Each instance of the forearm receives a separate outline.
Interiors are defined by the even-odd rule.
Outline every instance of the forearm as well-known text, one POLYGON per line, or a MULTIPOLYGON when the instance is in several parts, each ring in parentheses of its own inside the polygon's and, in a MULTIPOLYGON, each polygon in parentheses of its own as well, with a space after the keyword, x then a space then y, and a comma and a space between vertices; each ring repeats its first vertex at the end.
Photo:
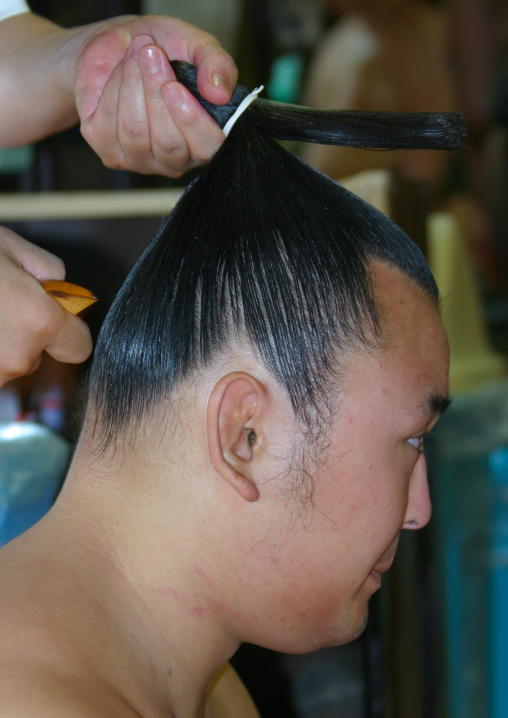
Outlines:
POLYGON ((237 71, 233 60, 212 36, 184 22, 165 16, 122 16, 78 28, 64 29, 30 13, 23 13, 0 21, 0 148, 31 142, 68 127, 80 120, 81 134, 107 166, 150 174, 159 174, 175 177, 210 158, 225 139, 222 131, 195 98, 177 81, 168 59, 178 59, 196 65, 199 91, 209 101, 220 105, 229 101, 237 78, 237 71))
POLYGON ((0 147, 14 146, 34 141, 70 126, 78 121, 74 92, 74 81, 76 61, 76 45, 81 44, 95 31, 95 27, 65 30, 47 20, 30 13, 24 13, 7 18, 0 22, 0 100, 1 104, 0 147))

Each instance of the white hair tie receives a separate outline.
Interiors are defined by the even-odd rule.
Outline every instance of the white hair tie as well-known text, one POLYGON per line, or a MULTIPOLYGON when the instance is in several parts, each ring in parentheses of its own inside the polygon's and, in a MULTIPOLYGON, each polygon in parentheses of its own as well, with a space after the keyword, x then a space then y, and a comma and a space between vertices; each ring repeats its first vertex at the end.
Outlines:
POLYGON ((223 131, 226 137, 227 137, 233 126, 237 120, 240 116, 254 100, 256 100, 261 91, 264 89, 264 85, 261 85, 244 98, 234 113, 229 119, 225 125, 223 131))

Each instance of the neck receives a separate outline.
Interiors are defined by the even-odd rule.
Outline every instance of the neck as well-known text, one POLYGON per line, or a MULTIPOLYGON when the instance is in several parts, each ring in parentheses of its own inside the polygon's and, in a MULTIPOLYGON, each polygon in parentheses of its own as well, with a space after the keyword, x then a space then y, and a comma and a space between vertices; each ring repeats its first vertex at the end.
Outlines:
POLYGON ((201 716, 206 688, 213 676, 231 656, 239 646, 228 605, 224 567, 213 545, 213 530, 207 531, 206 517, 193 514, 192 521, 180 511, 177 499, 164 510, 149 499, 151 494, 143 489, 147 482, 161 478, 139 474, 138 467, 131 465, 130 476, 91 471, 79 446, 67 481, 57 504, 40 526, 37 544, 46 555, 51 555, 51 546, 65 547, 65 557, 60 549, 55 552, 72 615, 73 630, 80 632, 78 639, 86 648, 92 669, 140 715, 201 716), (103 651, 101 661, 96 657, 99 649, 103 651), (201 521, 203 531, 197 530, 201 521))

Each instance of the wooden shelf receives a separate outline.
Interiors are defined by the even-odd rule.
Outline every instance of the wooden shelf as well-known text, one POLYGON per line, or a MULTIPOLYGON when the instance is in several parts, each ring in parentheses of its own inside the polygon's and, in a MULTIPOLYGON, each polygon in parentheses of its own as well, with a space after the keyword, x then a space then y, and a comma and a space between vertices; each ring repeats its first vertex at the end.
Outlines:
POLYGON ((182 192, 181 187, 171 189, 161 189, 114 191, 114 190, 37 193, 0 194, 0 222, 99 219, 109 219, 131 217, 150 217, 167 215, 176 203, 182 192))

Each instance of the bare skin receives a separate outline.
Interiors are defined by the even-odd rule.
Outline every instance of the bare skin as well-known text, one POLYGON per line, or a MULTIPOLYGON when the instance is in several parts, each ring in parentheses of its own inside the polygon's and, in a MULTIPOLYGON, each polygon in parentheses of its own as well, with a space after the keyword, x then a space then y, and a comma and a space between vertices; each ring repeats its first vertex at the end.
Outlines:
POLYGON ((212 36, 182 21, 164 16, 125 16, 82 27, 65 30, 51 22, 28 12, 0 21, 0 97, 4 100, 0 128, 0 144, 5 147, 31 142, 80 122, 83 136, 107 166, 175 177, 210 158, 225 139, 222 131, 192 95, 175 80, 167 58, 185 60, 198 68, 198 85, 202 96, 217 105, 229 102, 237 77, 237 70, 233 60, 212 36))
POLYGON ((79 363, 85 360, 92 350, 92 342, 89 329, 83 320, 68 313, 43 290, 40 283, 47 279, 65 279, 65 268, 63 262, 56 256, 26 241, 8 229, 0 227, 0 335, 2 339, 0 346, 0 386, 13 379, 29 374, 38 367, 44 350, 57 360, 70 363, 79 363))
MULTIPOLYGON (((212 36, 186 23, 164 16, 122 17, 67 30, 31 13, 23 13, 0 21, 0 146, 7 147, 32 142, 79 122, 83 136, 107 167, 176 177, 208 160, 225 140, 223 132, 193 96, 175 80, 168 58, 187 61, 197 67, 199 88, 202 95, 215 104, 228 103, 237 78, 237 70, 233 60, 212 36)), ((42 291, 39 282, 48 279, 64 279, 65 269, 61 260, 27 242, 6 228, 0 228, 0 386, 36 369, 44 351, 60 361, 76 364, 84 361, 92 351, 90 332, 83 321, 66 313, 42 291)))
POLYGON ((54 508, 41 522, 0 551, 0 690, 5 718, 102 716, 194 718, 201 716, 256 716, 251 703, 228 670, 209 690, 210 683, 243 641, 291 652, 304 652, 354 639, 365 627, 369 601, 394 559, 400 530, 422 528, 430 518, 430 501, 421 442, 442 411, 448 391, 448 343, 436 308, 417 286, 397 271, 379 264, 373 275, 389 347, 370 354, 355 354, 341 389, 341 409, 329 431, 329 448, 313 471, 314 496, 305 506, 288 490, 296 470, 291 459, 303 440, 286 395, 246 347, 237 347, 226 360, 216 361, 198 378, 183 385, 173 399, 174 418, 162 436, 159 422, 137 426, 137 440, 99 457, 91 430, 92 408, 64 488, 54 508))

